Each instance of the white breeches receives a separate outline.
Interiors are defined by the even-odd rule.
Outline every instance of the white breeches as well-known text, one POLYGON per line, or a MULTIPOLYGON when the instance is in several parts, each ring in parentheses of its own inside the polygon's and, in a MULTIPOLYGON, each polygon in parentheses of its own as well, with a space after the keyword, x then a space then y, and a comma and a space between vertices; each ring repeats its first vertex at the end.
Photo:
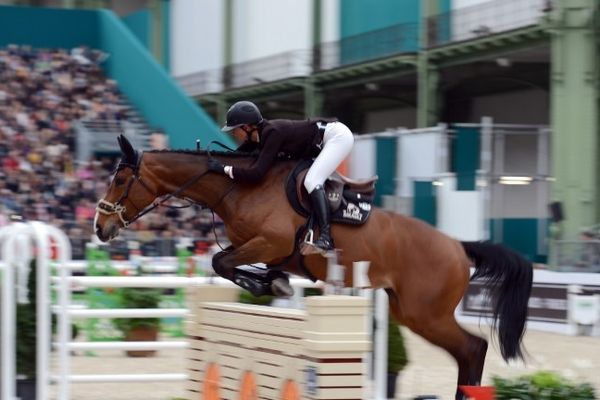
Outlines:
POLYGON ((308 192, 311 193, 317 185, 323 185, 325 181, 351 152, 353 146, 354 140, 353 134, 347 126, 340 122, 327 123, 324 134, 323 140, 322 149, 309 170, 305 178, 304 185, 308 192))

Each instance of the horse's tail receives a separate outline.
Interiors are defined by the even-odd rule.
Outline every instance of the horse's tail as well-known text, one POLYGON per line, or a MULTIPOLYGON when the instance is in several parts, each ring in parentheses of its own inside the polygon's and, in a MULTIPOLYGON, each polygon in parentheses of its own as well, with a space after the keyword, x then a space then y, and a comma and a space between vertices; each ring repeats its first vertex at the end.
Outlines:
POLYGON ((521 342, 524 334, 528 310, 528 302, 531 292, 533 273, 532 264, 521 255, 501 245, 488 242, 461 242, 468 256, 475 263, 475 272, 470 280, 481 278, 484 282, 484 287, 490 290, 489 294, 493 308, 493 328, 498 328, 498 335, 501 353, 505 361, 517 358, 523 358, 523 351, 521 342))

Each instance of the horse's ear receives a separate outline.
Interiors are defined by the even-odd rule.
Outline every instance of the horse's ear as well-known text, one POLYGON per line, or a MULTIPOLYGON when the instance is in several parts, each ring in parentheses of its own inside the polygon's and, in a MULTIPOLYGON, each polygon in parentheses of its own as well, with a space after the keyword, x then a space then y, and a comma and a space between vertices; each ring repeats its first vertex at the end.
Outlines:
POLYGON ((121 134, 121 135, 118 136, 119 147, 120 145, 121 150, 126 157, 127 158, 131 159, 135 159, 135 151, 132 145, 129 141, 125 136, 121 134))

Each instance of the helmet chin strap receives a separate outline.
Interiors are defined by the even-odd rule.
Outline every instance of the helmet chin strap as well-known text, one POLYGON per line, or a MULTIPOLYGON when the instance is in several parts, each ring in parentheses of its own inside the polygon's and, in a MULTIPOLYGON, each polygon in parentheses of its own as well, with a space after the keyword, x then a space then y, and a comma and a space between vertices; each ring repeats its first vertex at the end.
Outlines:
POLYGON ((242 127, 242 128, 246 134, 247 135, 247 139, 248 141, 252 141, 252 136, 253 132, 257 130, 256 126, 255 128, 246 129, 245 125, 244 127, 242 127))

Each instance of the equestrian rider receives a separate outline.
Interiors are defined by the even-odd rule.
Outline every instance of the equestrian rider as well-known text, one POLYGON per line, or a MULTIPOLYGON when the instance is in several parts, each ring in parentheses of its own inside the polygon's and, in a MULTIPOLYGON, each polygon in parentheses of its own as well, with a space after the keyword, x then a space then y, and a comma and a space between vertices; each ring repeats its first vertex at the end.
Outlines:
POLYGON ((305 178, 304 185, 310 196, 312 207, 316 214, 320 233, 319 237, 314 243, 313 252, 323 254, 334 249, 330 231, 330 211, 328 199, 323 186, 325 181, 336 169, 352 150, 354 140, 353 135, 348 127, 336 119, 320 118, 301 120, 286 120, 282 119, 268 120, 263 118, 257 106, 249 101, 239 101, 231 106, 226 115, 226 125, 221 129, 225 132, 231 132, 234 137, 244 143, 237 150, 253 149, 257 147, 259 152, 256 161, 248 168, 244 168, 221 164, 218 160, 210 159, 208 169, 224 174, 236 181, 252 183, 259 182, 265 175, 278 156, 300 159, 315 159, 305 178))

